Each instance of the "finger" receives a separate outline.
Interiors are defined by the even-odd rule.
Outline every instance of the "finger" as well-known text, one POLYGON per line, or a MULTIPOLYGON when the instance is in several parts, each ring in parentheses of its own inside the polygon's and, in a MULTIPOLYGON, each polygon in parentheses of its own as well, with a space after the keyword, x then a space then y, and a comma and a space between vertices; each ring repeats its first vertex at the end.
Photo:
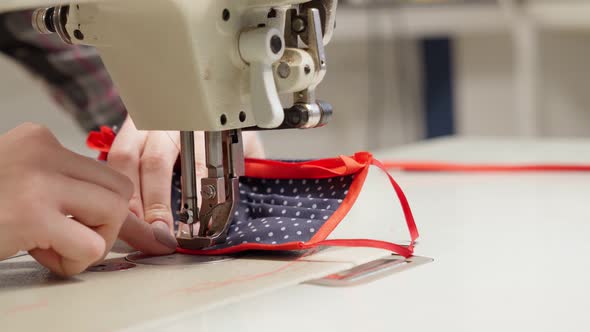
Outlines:
POLYGON ((61 160, 60 171, 66 176, 86 182, 94 183, 123 196, 130 198, 133 192, 133 185, 128 177, 96 160, 83 156, 77 154, 65 149, 60 152, 60 155, 55 158, 61 160))
POLYGON ((175 252, 177 245, 176 239, 172 235, 169 230, 167 225, 160 221, 158 221, 152 224, 149 224, 137 218, 133 213, 129 213, 127 218, 120 231, 119 238, 127 243, 134 248, 141 251, 146 254, 151 255, 165 255, 175 252))
MULTIPOLYGON (((120 230, 125 220, 125 216, 123 218, 115 220, 113 219, 112 221, 100 226, 94 227, 93 230, 104 239, 105 249, 102 256, 97 260, 92 263, 94 264, 104 260, 114 246, 119 236, 120 230)), ((132 213, 128 211, 128 213, 132 213)))
POLYGON ((56 216, 51 218, 51 222, 47 223, 47 227, 43 227, 38 230, 44 233, 37 235, 37 238, 45 237, 46 241, 36 241, 39 243, 48 243, 48 246, 30 251, 30 254, 40 263, 56 273, 65 276, 72 276, 82 272, 92 264, 100 260, 104 255, 106 251, 106 247, 105 240, 98 234, 91 229, 81 224, 74 220, 61 216, 56 216))
POLYGON ((75 179, 64 177, 57 177, 52 186, 60 195, 57 199, 60 210, 64 215, 71 215, 78 221, 89 227, 95 227, 103 225, 114 219, 120 219, 120 225, 125 218, 128 210, 128 198, 113 192, 105 188, 92 183, 85 182, 75 179))
POLYGON ((107 251, 111 249, 118 236, 121 227, 129 211, 129 203, 128 198, 119 195, 109 190, 94 184, 88 183, 73 179, 64 178, 58 184, 53 185, 63 195, 60 203, 59 201, 61 212, 65 215, 71 215, 79 222, 94 229, 105 241, 107 251))
POLYGON ((139 172, 139 166, 141 153, 143 149, 147 135, 147 133, 138 131, 130 118, 128 117, 117 136, 114 142, 108 157, 107 164, 114 169, 127 176, 133 182, 133 194, 129 202, 129 209, 140 218, 144 218, 143 211, 143 204, 141 194, 141 186, 139 172))
POLYGON ((140 164, 141 194, 143 202, 144 212, 144 220, 150 224, 156 221, 164 221, 172 231, 173 219, 171 207, 171 183, 174 165, 178 157, 179 152, 177 146, 179 139, 179 134, 176 132, 151 132, 148 136, 141 158, 140 164))

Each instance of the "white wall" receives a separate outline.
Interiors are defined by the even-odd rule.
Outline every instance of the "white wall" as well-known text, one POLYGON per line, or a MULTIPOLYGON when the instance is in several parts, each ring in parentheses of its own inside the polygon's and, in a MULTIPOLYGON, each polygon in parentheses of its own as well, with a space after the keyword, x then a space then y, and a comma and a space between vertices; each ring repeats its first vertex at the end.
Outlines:
POLYGON ((590 31, 583 32, 569 31, 571 32, 557 31, 544 33, 542 40, 542 47, 541 66, 543 70, 543 78, 541 88, 541 134, 548 136, 577 136, 590 137, 590 31))
POLYGON ((514 107, 514 86, 512 76, 512 45, 508 35, 485 35, 483 36, 457 37, 454 41, 454 60, 456 123, 457 132, 462 135, 492 135, 501 136, 518 134, 518 127, 515 122, 514 107))
MULTIPOLYGON (((455 57, 457 125, 459 134, 466 135, 519 136, 519 132, 514 99, 519 97, 514 81, 514 66, 513 45, 509 34, 501 34, 458 37, 455 42, 455 57)), ((561 136, 573 136, 590 137, 590 32, 564 31, 544 31, 540 33, 539 51, 539 79, 536 105, 538 118, 536 125, 538 135, 546 137, 561 136)))

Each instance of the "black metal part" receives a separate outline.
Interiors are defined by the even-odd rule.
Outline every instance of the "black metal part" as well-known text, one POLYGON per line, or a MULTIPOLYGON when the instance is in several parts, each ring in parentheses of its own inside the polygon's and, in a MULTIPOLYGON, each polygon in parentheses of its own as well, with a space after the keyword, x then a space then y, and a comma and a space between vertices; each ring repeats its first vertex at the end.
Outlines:
MULTIPOLYGON (((261 128, 256 126, 244 128, 241 131, 259 131, 276 130, 299 129, 303 129, 310 119, 309 111, 303 104, 296 104, 290 108, 284 109, 285 117, 284 121, 279 127, 270 129, 266 128, 261 128)), ((324 101, 316 100, 321 112, 321 118, 319 124, 312 128, 319 128, 328 124, 332 118, 333 114, 333 109, 332 105, 324 101)))
POLYGON ((271 37, 270 46, 273 53, 278 54, 283 48, 283 44, 282 39, 277 35, 275 35, 271 37))
POLYGON ((53 15, 54 26, 61 39, 65 42, 71 44, 71 38, 68 33, 66 27, 68 19, 70 9, 70 5, 64 5, 57 9, 53 9, 59 12, 53 15), (59 14, 59 17, 56 15, 59 14))
POLYGON ((286 21, 289 25, 292 28, 285 29, 285 39, 286 47, 298 47, 298 34, 293 28, 293 24, 294 19, 299 16, 298 15, 297 10, 292 8, 293 9, 289 9, 286 13, 286 21))
POLYGON ((48 30, 54 33, 56 32, 56 28, 53 20, 53 16, 55 11, 55 7, 50 7, 52 8, 48 8, 45 16, 44 19, 45 24, 48 30))
POLYGON ((267 15, 267 18, 276 18, 277 14, 277 13, 276 9, 272 8, 271 8, 267 15))
POLYGON ((302 34, 306 32, 307 26, 307 21, 305 17, 301 16, 295 16, 292 21, 291 24, 291 29, 294 33, 298 34, 302 34))
POLYGON ((84 40, 85 37, 81 30, 77 29, 74 32, 74 37, 79 40, 84 40))
POLYGON ((230 19, 231 15, 230 11, 227 8, 222 11, 222 18, 224 21, 228 21, 230 19))
POLYGON ((285 115, 285 119, 283 125, 285 125, 289 128, 302 128, 309 120, 309 113, 306 108, 301 105, 296 104, 292 107, 284 110, 285 115))

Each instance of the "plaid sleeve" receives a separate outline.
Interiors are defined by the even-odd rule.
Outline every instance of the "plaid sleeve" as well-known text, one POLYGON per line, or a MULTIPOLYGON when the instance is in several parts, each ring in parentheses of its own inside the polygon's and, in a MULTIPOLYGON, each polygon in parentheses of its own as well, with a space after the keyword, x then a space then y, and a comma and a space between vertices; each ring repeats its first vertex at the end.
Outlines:
POLYGON ((43 79, 55 101, 74 117, 83 129, 89 131, 98 129, 101 125, 120 126, 126 115, 126 110, 96 50, 92 47, 68 45, 64 43, 55 36, 38 34, 31 26, 31 12, 0 13, 0 52, 12 58, 25 67, 33 74, 43 79))

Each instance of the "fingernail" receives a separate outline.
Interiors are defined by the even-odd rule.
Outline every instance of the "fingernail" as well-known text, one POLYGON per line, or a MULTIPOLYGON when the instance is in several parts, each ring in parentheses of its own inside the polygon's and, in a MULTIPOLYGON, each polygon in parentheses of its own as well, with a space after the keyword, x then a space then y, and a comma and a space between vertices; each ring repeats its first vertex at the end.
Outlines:
POLYGON ((151 224, 153 233, 157 241, 163 245, 171 249, 176 249, 178 245, 176 238, 171 234, 169 227, 165 222, 161 221, 157 221, 151 224))

